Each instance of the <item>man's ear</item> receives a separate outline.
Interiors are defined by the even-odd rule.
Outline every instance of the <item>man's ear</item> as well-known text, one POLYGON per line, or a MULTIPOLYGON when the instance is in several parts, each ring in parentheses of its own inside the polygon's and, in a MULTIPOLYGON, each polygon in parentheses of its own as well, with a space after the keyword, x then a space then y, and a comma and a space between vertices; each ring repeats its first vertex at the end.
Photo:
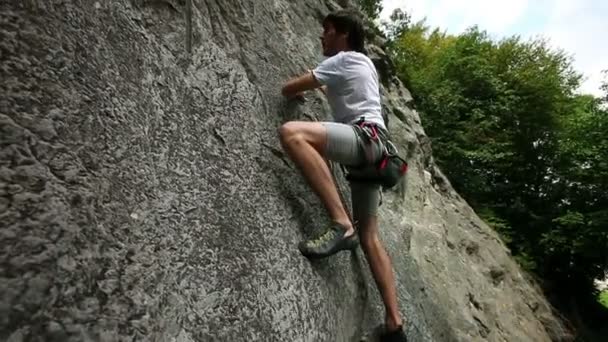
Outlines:
POLYGON ((339 37, 344 39, 345 42, 348 46, 349 34, 350 33, 346 32, 344 33, 338 33, 338 35, 339 37))

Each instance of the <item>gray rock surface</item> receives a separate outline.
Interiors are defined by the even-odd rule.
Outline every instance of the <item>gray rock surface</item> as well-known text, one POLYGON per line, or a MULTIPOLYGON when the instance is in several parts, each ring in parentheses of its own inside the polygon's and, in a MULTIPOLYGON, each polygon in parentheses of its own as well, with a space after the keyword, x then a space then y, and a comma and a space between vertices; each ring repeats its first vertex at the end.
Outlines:
MULTIPOLYGON (((311 263, 297 252, 297 241, 317 232, 327 221, 326 214, 291 162, 282 154, 276 132, 281 123, 291 119, 322 120, 329 117, 328 105, 319 92, 308 94, 305 102, 286 102, 279 94, 280 83, 320 62, 320 19, 338 4, 319 0, 192 0, 192 53, 186 53, 186 0, 2 0, 0 8, 0 341, 360 341, 384 318, 382 306, 361 251, 311 263)), ((383 77, 384 100, 392 134, 411 163, 407 182, 385 195, 381 213, 381 236, 393 260, 399 286, 400 306, 408 321, 410 341, 543 341, 567 339, 567 333, 540 293, 515 264, 504 245, 457 194, 433 162, 430 143, 411 104, 411 94, 389 73, 383 77)), ((391 66, 381 47, 370 47, 375 63, 391 66)))

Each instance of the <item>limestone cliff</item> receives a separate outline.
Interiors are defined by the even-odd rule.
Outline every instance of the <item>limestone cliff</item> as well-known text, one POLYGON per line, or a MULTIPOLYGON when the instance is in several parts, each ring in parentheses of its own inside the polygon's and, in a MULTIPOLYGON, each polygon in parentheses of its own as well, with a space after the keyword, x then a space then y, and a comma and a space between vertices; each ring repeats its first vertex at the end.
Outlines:
MULTIPOLYGON (((312 234, 327 221, 326 214, 291 162, 280 151, 276 129, 289 119, 320 120, 329 118, 328 106, 320 93, 309 93, 305 102, 286 102, 279 94, 280 83, 320 62, 320 19, 337 4, 320 0, 192 0, 191 20, 186 21, 186 0, 4 0, 0 2, 0 341, 358 341, 383 319, 382 306, 361 251, 311 263, 297 252, 296 242, 312 234), (186 31, 192 30, 191 53, 186 52, 186 31)), ((495 233, 480 220, 436 167, 418 114, 410 108, 411 95, 390 72, 390 63, 378 42, 369 51, 383 75, 384 102, 392 133, 402 151, 411 158, 408 181, 385 195, 381 211, 381 236, 394 262, 402 311, 409 322, 408 334, 412 341, 544 341, 566 339, 566 333, 543 297, 525 277, 495 233)))

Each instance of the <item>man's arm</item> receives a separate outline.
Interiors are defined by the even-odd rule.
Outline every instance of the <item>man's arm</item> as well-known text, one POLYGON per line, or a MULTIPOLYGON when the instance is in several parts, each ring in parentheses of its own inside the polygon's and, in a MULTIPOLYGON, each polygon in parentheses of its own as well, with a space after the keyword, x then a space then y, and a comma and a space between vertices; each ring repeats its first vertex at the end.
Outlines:
POLYGON ((314 89, 318 88, 322 86, 314 76, 312 71, 308 71, 308 72, 300 76, 293 78, 289 80, 284 84, 282 88, 282 95, 290 98, 299 94, 305 91, 314 89))

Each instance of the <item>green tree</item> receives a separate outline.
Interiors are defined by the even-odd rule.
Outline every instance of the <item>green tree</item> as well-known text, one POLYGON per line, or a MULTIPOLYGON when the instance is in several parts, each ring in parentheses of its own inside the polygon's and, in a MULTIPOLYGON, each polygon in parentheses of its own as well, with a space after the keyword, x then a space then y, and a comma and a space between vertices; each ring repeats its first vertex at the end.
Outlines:
POLYGON ((383 21, 382 24, 384 31, 388 33, 389 41, 394 41, 394 37, 395 38, 399 36, 410 28, 411 22, 411 15, 408 13, 398 8, 394 10, 389 19, 389 21, 383 21))
POLYGON ((567 115, 562 117, 559 133, 559 150, 555 172, 554 190, 556 198, 561 199, 556 209, 553 230, 545 233, 540 241, 550 252, 543 255, 546 274, 550 273, 552 277, 562 280, 571 278, 588 280, 582 286, 591 287, 591 280, 604 276, 604 272, 608 267, 608 186, 608 112, 602 104, 602 100, 589 95, 578 95, 573 98, 567 115))
POLYGON ((476 26, 457 36, 429 28, 423 21, 411 24, 407 15, 394 16, 393 25, 385 25, 392 40, 390 46, 399 75, 410 89, 420 110, 425 129, 433 141, 433 152, 454 186, 487 222, 500 232, 522 265, 551 282, 589 285, 607 266, 606 219, 606 165, 608 157, 606 112, 598 99, 574 94, 582 77, 572 69, 572 60, 564 51, 552 49, 544 39, 524 41, 517 36, 497 41, 492 39, 476 26))
POLYGON ((375 20, 379 18, 379 15, 383 8, 382 5, 382 1, 380 0, 358 0, 359 5, 361 9, 370 19, 375 20))
POLYGON ((607 70, 603 70, 602 73, 604 76, 604 80, 600 88, 600 89, 604 91, 604 96, 603 94, 602 101, 605 103, 603 104, 608 104, 608 68, 607 70))

